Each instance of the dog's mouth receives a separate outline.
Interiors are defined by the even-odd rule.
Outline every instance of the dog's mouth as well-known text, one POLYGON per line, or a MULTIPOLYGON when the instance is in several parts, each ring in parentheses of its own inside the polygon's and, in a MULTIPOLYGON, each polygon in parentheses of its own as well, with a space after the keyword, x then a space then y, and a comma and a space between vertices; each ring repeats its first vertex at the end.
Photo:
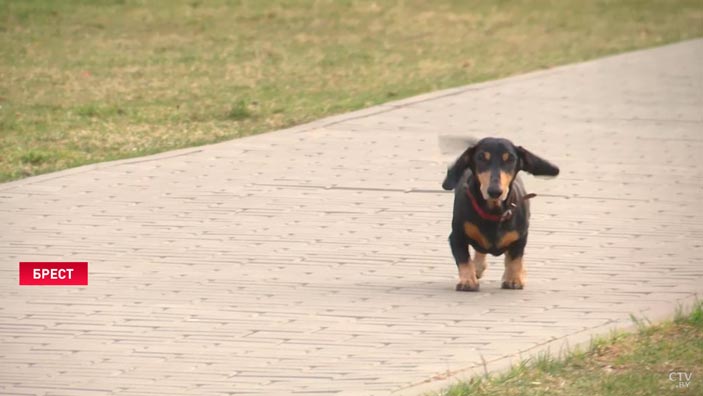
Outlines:
POLYGON ((503 200, 499 198, 497 199, 491 198, 487 198, 489 199, 485 199, 489 208, 492 209, 497 209, 501 207, 503 200))

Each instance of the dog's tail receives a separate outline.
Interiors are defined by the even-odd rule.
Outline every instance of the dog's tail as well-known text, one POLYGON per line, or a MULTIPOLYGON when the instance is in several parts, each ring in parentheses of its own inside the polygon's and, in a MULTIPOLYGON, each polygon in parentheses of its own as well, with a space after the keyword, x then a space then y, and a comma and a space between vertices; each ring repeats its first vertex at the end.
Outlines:
POLYGON ((452 135, 444 135, 442 136, 438 136, 438 144, 441 152, 443 156, 450 156, 455 157, 459 155, 464 152, 467 148, 476 144, 479 140, 479 139, 472 137, 452 135))

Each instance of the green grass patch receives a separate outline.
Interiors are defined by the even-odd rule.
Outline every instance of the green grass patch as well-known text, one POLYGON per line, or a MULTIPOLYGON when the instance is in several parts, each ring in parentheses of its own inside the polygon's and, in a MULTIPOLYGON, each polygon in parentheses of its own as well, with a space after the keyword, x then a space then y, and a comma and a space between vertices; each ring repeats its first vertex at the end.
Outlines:
POLYGON ((535 359, 524 361, 506 373, 496 376, 478 377, 454 386, 439 394, 446 396, 545 396, 549 395, 578 396, 586 395, 617 396, 703 395, 703 304, 699 302, 689 314, 678 314, 674 321, 660 324, 643 326, 642 320, 636 323, 639 330, 634 333, 617 332, 606 338, 595 339, 586 351, 576 350, 559 359, 547 354, 540 355, 535 359), (690 383, 686 386, 680 383, 688 379, 690 383))
POLYGON ((254 0, 94 0, 0 0, 0 182, 91 162, 130 157, 260 133, 428 91, 482 81, 626 51, 703 36, 703 7, 700 0, 575 0, 455 1, 392 0, 384 1, 312 0, 262 1, 254 0), (38 158, 32 151, 47 153, 38 158))
POLYGON ((247 105, 246 101, 241 100, 232 105, 232 106, 227 114, 227 119, 237 121, 246 119, 252 117, 252 113, 247 105))
POLYGON ((124 116, 127 114, 126 110, 119 106, 111 105, 106 105, 98 103, 89 103, 91 104, 80 105, 75 108, 75 113, 80 117, 94 118, 107 119, 119 116, 124 116))
POLYGON ((28 149, 30 150, 22 151, 22 152, 19 158, 21 163, 32 166, 36 166, 49 161, 52 160, 54 153, 40 150, 28 149))

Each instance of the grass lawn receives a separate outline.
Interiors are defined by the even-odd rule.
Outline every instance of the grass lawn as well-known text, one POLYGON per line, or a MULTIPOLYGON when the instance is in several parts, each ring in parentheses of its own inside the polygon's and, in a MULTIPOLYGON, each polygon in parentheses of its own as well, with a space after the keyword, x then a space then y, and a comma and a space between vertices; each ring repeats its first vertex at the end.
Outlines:
POLYGON ((172 149, 224 140, 271 130, 428 91, 502 77, 619 52, 703 36, 703 3, 699 0, 570 0, 497 0, 451 1, 398 0, 378 1, 324 0, 313 1, 203 0, 0 0, 0 182, 93 162, 144 155, 172 149))
POLYGON ((622 396, 703 395, 703 304, 699 303, 689 316, 678 318, 674 321, 652 326, 642 326, 637 333, 619 333, 609 338, 594 341, 588 351, 577 351, 560 360, 544 356, 531 362, 525 362, 507 373, 496 377, 480 378, 453 387, 443 392, 442 396, 581 396, 585 395, 604 396, 622 396), (691 375, 688 387, 677 387, 679 378, 678 372, 685 373, 680 376, 686 381, 686 375, 691 375))

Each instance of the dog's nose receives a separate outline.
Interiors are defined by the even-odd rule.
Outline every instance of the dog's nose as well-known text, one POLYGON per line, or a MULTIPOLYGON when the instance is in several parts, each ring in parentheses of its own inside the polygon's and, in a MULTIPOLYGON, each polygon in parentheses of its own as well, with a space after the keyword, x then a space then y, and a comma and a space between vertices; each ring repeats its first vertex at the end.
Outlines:
POLYGON ((487 191, 487 192, 490 197, 495 199, 500 197, 502 194, 502 190, 498 187, 489 187, 487 191))

